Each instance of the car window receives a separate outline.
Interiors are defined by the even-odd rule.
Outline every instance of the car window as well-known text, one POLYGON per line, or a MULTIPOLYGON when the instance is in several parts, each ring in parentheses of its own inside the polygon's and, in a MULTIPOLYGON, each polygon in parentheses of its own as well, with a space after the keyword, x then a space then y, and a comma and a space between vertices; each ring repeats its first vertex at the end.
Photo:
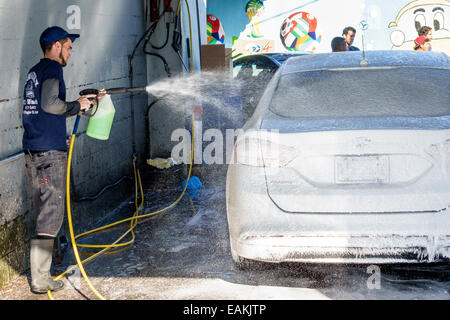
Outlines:
POLYGON ((258 63, 254 62, 252 64, 251 62, 252 72, 253 77, 257 77, 259 74, 265 70, 264 66, 258 63))
POLYGON ((326 70, 293 73, 282 76, 280 82, 269 107, 272 112, 285 118, 327 118, 388 116, 437 116, 450 115, 450 71, 445 69, 415 68, 408 68, 349 70, 332 71, 326 70))
POLYGON ((251 65, 247 63, 243 63, 237 71, 236 74, 236 79, 244 81, 248 81, 252 79, 253 77, 253 70, 251 65))
POLYGON ((238 63, 240 64, 236 64, 233 68, 233 78, 236 78, 238 75, 244 64, 245 63, 238 63))
POLYGON ((257 60, 251 62, 252 67, 253 69, 253 73, 254 77, 258 77, 262 72, 274 72, 278 67, 274 62, 269 59, 265 57, 260 56, 257 60))
POLYGON ((246 79, 250 77, 254 80, 260 77, 261 73, 265 74, 269 74, 273 73, 276 68, 274 65, 270 65, 266 63, 258 61, 251 61, 253 62, 240 63, 235 65, 233 69, 233 78, 246 79))
POLYGON ((252 57, 241 63, 236 64, 233 71, 233 77, 241 82, 242 102, 242 109, 244 122, 251 117, 264 91, 267 84, 273 76, 277 68, 277 66, 269 59, 259 56, 257 57, 252 57))

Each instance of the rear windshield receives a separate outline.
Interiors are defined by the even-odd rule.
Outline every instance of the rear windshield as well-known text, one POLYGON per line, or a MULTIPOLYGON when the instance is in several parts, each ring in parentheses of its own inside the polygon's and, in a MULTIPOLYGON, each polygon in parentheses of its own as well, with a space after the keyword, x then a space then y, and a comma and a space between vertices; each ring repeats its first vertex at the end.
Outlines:
POLYGON ((433 117, 450 115, 450 71, 443 69, 417 68, 397 68, 393 69, 355 70, 338 71, 324 70, 287 74, 281 77, 278 87, 271 102, 270 110, 281 117, 292 118, 334 118, 357 117, 387 117, 394 116, 421 117, 428 116, 433 117))

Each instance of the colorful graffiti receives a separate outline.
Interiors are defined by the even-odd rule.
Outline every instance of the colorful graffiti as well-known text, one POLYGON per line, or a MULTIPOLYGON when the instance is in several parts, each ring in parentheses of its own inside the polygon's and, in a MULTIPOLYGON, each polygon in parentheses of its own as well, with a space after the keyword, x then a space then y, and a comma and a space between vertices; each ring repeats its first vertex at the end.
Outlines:
POLYGON ((302 1, 298 1, 293 5, 284 5, 279 7, 283 10, 275 13, 273 9, 268 11, 263 0, 249 0, 245 7, 245 12, 250 22, 233 44, 234 55, 265 53, 280 51, 301 51, 299 52, 314 51, 320 45, 321 37, 317 35, 317 19, 307 12, 294 12, 307 5, 316 2, 319 0, 302 1), (294 27, 292 29, 286 28, 288 23, 294 27), (281 42, 280 40, 280 34, 275 32, 281 28, 281 42))
POLYGON ((260 11, 264 9, 264 4, 259 0, 249 0, 247 4, 245 10, 247 15, 250 20, 250 21, 255 17, 261 14, 260 11))
POLYGON ((309 13, 305 12, 297 12, 289 16, 284 22, 283 22, 280 33, 281 40, 285 48, 290 51, 298 51, 303 52, 308 51, 312 52, 316 50, 322 40, 322 36, 317 34, 317 19, 309 13))
POLYGON ((390 39, 394 50, 411 50, 414 46, 414 39, 417 38, 419 29, 424 26, 428 26, 433 29, 432 33, 433 39, 431 43, 433 51, 437 51, 444 52, 450 56, 450 33, 449 29, 450 25, 450 1, 444 0, 418 0, 409 3, 400 10, 395 20, 389 24, 389 28, 395 29, 391 32, 390 39))
POLYGON ((208 14, 210 15, 207 15, 207 43, 210 44, 224 44, 225 40, 225 34, 223 26, 219 19, 216 16, 208 14))
POLYGON ((348 0, 344 2, 333 0, 226 0, 208 0, 208 12, 220 18, 230 36, 225 41, 226 46, 234 49, 233 55, 257 53, 298 51, 303 52, 331 52, 331 42, 334 37, 342 35, 342 30, 349 25, 357 30, 354 46, 368 50, 413 50, 414 42, 418 35, 418 29, 422 26, 426 25, 432 28, 432 39, 431 43, 432 51, 444 52, 450 55, 450 0, 402 0, 390 1, 368 0, 348 0), (315 17, 308 23, 308 15, 315 17))
POLYGON ((275 41, 273 40, 259 39, 261 40, 253 39, 237 39, 234 44, 233 47, 234 52, 233 55, 240 54, 249 55, 253 54, 266 53, 274 52, 275 45, 275 41))

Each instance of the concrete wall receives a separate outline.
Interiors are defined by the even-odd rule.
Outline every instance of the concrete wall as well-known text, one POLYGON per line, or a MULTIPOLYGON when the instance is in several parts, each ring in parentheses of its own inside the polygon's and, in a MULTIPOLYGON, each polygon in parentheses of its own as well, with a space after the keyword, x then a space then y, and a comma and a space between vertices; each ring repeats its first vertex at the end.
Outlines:
MULTIPOLYGON (((144 31, 143 1, 139 0, 0 0, 0 160, 21 152, 23 131, 21 118, 23 89, 28 70, 41 59, 42 54, 38 41, 41 32, 50 25, 58 25, 73 33, 80 33, 82 37, 73 44, 72 57, 64 71, 66 83, 68 100, 76 100, 79 91, 87 87, 102 88, 129 86, 128 70, 128 57, 144 31)), ((79 130, 73 162, 75 189, 80 195, 91 195, 125 175, 132 176, 132 138, 130 100, 127 95, 112 97, 117 111, 110 139, 105 142, 93 140, 85 135, 88 120, 83 117, 79 130)), ((9 162, 0 162, 0 287, 28 268, 28 250, 29 240, 33 235, 34 225, 29 188, 24 165, 24 157, 19 157, 9 162)), ((132 194, 131 184, 124 183, 93 202, 73 203, 73 213, 76 233, 89 229, 104 215, 132 194)), ((147 95, 135 95, 135 102, 137 151, 141 154, 145 152, 146 128, 144 115, 148 104, 147 95)), ((134 84, 141 87, 147 83, 147 69, 142 50, 138 50, 134 63, 134 84)), ((74 117, 67 121, 68 136, 72 132, 74 117)), ((66 224, 61 232, 68 235, 66 224)))

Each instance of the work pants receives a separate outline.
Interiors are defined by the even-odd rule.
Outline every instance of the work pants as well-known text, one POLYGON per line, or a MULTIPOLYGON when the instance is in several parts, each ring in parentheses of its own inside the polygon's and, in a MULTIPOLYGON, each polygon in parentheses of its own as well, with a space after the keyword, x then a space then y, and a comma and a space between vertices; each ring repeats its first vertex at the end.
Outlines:
POLYGON ((31 185, 36 225, 36 234, 39 236, 45 236, 56 237, 62 226, 65 210, 66 169, 67 163, 67 152, 61 151, 33 152, 25 151, 26 168, 31 185))

